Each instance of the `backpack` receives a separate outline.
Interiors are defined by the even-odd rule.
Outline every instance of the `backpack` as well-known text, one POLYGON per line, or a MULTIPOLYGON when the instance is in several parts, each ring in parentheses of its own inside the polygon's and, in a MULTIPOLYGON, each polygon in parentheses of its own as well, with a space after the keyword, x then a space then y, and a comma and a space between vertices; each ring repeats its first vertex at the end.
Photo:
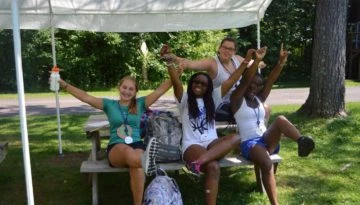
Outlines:
POLYGON ((144 193, 144 200, 143 205, 183 205, 181 194, 181 193, 177 184, 175 180, 167 175, 165 171, 161 169, 157 169, 157 174, 156 176, 147 187, 144 193))
POLYGON ((150 138, 155 137, 158 139, 159 143, 158 153, 156 157, 156 162, 172 162, 177 161, 181 159, 181 152, 180 148, 182 136, 182 131, 181 124, 173 112, 167 111, 153 111, 148 114, 147 120, 144 126, 145 132, 144 142, 147 144, 150 138))
POLYGON ((236 123, 234 117, 233 112, 232 112, 230 103, 226 102, 227 103, 223 102, 216 110, 215 115, 215 120, 221 122, 228 122, 230 124, 234 124, 236 123))

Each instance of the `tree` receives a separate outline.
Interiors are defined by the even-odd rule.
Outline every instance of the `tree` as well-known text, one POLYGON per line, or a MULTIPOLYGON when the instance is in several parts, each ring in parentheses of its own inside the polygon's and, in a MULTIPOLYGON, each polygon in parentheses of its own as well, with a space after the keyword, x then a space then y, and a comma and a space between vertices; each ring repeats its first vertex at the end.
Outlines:
POLYGON ((346 115, 345 110, 345 75, 346 53, 346 32, 347 12, 348 0, 318 0, 317 3, 313 45, 312 64, 311 79, 309 96, 306 101, 298 111, 298 113, 310 116, 327 117, 342 116, 346 115))

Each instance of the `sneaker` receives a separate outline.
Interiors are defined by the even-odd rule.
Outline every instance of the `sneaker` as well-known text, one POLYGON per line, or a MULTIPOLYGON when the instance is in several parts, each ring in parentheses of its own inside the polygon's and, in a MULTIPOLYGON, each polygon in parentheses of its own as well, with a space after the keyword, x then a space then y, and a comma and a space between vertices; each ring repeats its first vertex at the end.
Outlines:
POLYGON ((200 176, 200 164, 199 164, 196 162, 191 162, 190 164, 186 164, 185 168, 184 166, 183 169, 186 173, 187 173, 195 176, 199 178, 200 176))
POLYGON ((153 137, 153 138, 150 139, 148 143, 145 151, 142 156, 141 160, 142 168, 143 168, 146 175, 149 176, 150 176, 156 173, 157 169, 156 162, 156 157, 158 150, 159 144, 158 139, 153 137))
POLYGON ((304 157, 308 156, 313 149, 314 149, 315 145, 314 141, 313 140, 310 136, 302 136, 297 140, 298 146, 298 156, 303 157, 304 157))

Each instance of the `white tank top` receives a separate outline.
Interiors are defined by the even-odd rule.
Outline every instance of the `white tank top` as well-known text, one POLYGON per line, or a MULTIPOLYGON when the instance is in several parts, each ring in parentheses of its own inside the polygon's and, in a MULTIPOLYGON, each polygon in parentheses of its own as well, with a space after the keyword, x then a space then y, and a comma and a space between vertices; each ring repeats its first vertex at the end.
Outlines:
MULTIPOLYGON (((220 61, 217 55, 214 58, 217 64, 218 69, 217 72, 216 76, 213 80, 213 87, 215 88, 220 87, 222 83, 228 79, 232 73, 229 72, 223 65, 220 61)), ((238 82, 234 84, 234 86, 230 89, 228 93, 224 95, 223 100, 223 102, 230 102, 230 97, 231 93, 235 90, 236 87, 240 82, 241 77, 238 82)), ((236 70, 240 65, 240 63, 236 56, 232 56, 231 60, 236 70)))
MULTIPOLYGON (((201 98, 197 98, 197 104, 200 111, 200 115, 196 118, 190 118, 189 114, 188 103, 188 96, 186 92, 184 92, 180 102, 176 99, 177 104, 178 106, 181 119, 183 136, 182 141, 182 151, 185 152, 187 144, 195 144, 201 142, 207 141, 211 141, 218 138, 216 128, 215 121, 213 121, 211 127, 206 121, 206 111, 203 99, 201 98)), ((214 102, 216 108, 221 102, 221 90, 218 88, 213 91, 212 95, 214 102)))
POLYGON ((261 136, 262 136, 265 131, 266 131, 266 127, 264 123, 265 114, 265 110, 262 102, 256 97, 255 98, 259 104, 260 105, 256 108, 252 108, 248 106, 245 99, 243 99, 243 101, 239 109, 235 112, 234 117, 236 121, 239 133, 242 141, 246 141, 246 140, 261 136))

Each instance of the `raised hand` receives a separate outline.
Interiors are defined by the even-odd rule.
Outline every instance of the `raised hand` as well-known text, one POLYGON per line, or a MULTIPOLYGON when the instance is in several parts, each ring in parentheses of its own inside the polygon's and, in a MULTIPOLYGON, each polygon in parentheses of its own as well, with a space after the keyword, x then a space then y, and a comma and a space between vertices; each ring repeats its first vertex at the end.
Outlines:
POLYGON ((244 61, 249 62, 250 62, 250 61, 254 55, 255 55, 256 51, 255 49, 249 49, 247 52, 246 56, 245 57, 244 61))
POLYGON ((262 69, 266 68, 267 64, 263 61, 260 62, 258 67, 261 69, 262 69))
POLYGON ((262 60, 266 54, 267 50, 267 47, 263 47, 257 50, 256 51, 255 53, 256 59, 262 60))
POLYGON ((171 48, 166 44, 165 43, 161 49, 160 53, 161 59, 162 59, 168 62, 175 62, 176 58, 176 56, 175 55, 171 53, 171 48))
POLYGON ((283 65, 286 63, 288 56, 289 52, 285 49, 283 47, 283 43, 281 43, 281 46, 279 54, 279 62, 282 66, 283 65))
POLYGON ((161 49, 160 54, 161 57, 165 55, 166 54, 170 53, 171 51, 170 47, 166 44, 164 44, 161 49))

